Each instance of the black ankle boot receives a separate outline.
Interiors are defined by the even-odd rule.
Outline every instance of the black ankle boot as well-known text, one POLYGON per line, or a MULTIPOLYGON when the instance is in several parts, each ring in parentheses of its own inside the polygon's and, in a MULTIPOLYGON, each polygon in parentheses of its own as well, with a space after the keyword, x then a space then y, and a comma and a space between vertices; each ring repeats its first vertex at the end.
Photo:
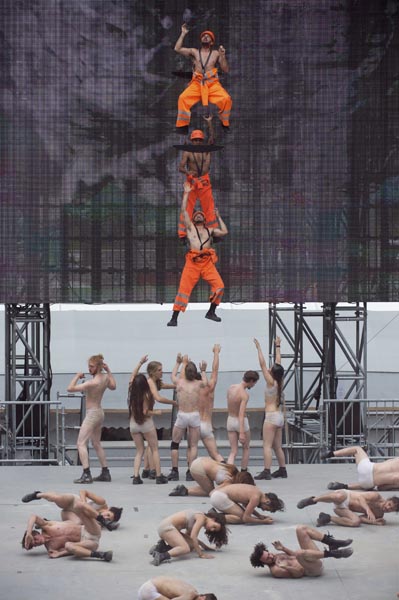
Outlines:
POLYGON ((113 561, 112 560, 113 555, 112 551, 104 551, 106 552, 98 551, 92 551, 91 553, 91 557, 106 561, 107 562, 113 561))
POLYGON ((172 316, 172 317, 168 323, 167 322, 167 326, 172 326, 174 327, 178 325, 177 319, 178 317, 179 311, 174 310, 172 316))
POLYGON ((173 466, 170 472, 167 477, 168 480, 171 481, 179 481, 179 472, 177 468, 173 466))
POLYGON ((272 473, 271 474, 272 478, 287 478, 287 471, 285 467, 278 467, 280 468, 272 473))
POLYGON ((111 482, 111 476, 108 467, 103 467, 105 468, 102 468, 101 474, 93 479, 93 481, 100 482, 111 482))
POLYGON ((351 539, 342 540, 334 538, 333 536, 328 533, 324 535, 323 540, 322 538, 321 543, 328 545, 330 549, 336 549, 338 548, 350 546, 353 540, 351 539))
POLYGON ((89 484, 93 483, 93 479, 91 475, 90 468, 86 468, 88 469, 84 469, 82 474, 80 478, 75 480, 74 479, 74 483, 81 484, 89 484))
POLYGON ((341 549, 333 549, 325 550, 324 553, 324 557, 326 558, 330 557, 338 559, 341 558, 346 558, 350 557, 353 553, 353 549, 349 547, 341 549))
POLYGON ((215 303, 211 303, 210 307, 208 311, 205 316, 205 318, 212 320, 215 322, 221 322, 221 318, 216 315, 215 312, 217 306, 215 303))
POLYGON ((270 471, 270 469, 265 469, 253 478, 256 480, 271 480, 272 478, 270 471))

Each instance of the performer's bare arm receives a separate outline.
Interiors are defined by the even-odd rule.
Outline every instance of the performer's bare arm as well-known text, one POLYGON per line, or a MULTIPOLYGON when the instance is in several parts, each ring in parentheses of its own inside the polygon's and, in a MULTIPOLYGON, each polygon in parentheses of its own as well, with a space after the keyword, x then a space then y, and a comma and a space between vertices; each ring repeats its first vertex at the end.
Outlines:
POLYGON ((70 554, 71 553, 64 548, 60 550, 54 550, 50 549, 46 552, 48 552, 48 557, 53 559, 62 557, 70 555, 70 554))
POLYGON ((86 375, 82 372, 78 372, 73 378, 67 388, 68 393, 73 393, 80 392, 84 393, 91 384, 91 382, 86 382, 86 381, 80 384, 78 384, 79 379, 84 379, 86 375))
POLYGON ((181 28, 181 33, 175 45, 174 50, 178 53, 186 57, 194 56, 193 55, 194 48, 184 48, 183 46, 184 40, 189 30, 186 24, 184 22, 181 28))
POLYGON ((98 506, 105 507, 106 509, 107 505, 106 499, 98 495, 93 492, 86 489, 83 489, 79 491, 79 496, 82 501, 82 502, 86 502, 90 500, 96 504, 98 506))
POLYGON ((296 556, 296 552, 286 547, 278 540, 272 543, 272 544, 276 550, 283 552, 289 556, 296 556))
POLYGON ((265 523, 269 524, 273 522, 272 518, 266 517, 258 517, 254 516, 254 513, 259 504, 259 500, 260 494, 259 495, 255 489, 254 492, 249 500, 249 501, 245 507, 244 513, 242 519, 244 523, 265 523))
POLYGON ((201 380, 205 385, 209 385, 209 382, 206 373, 207 365, 206 361, 201 361, 199 364, 199 368, 201 376, 201 380))
POLYGON ((203 546, 198 539, 199 532, 204 526, 206 517, 202 514, 195 516, 195 522, 191 530, 190 536, 194 549, 197 553, 200 558, 208 559, 209 558, 214 558, 213 555, 210 555, 203 552, 203 546))
POLYGON ((39 516, 34 514, 32 514, 29 518, 26 531, 25 539, 24 543, 25 549, 29 550, 33 541, 33 537, 32 532, 34 527, 43 528, 49 522, 39 516))
POLYGON ((208 144, 211 145, 215 143, 215 134, 212 121, 213 120, 213 116, 211 115, 207 115, 209 116, 203 116, 204 120, 207 122, 208 128, 208 144))
MULTIPOLYGON (((150 378, 147 380, 152 394, 155 400, 156 401, 163 404, 175 406, 177 405, 176 401, 169 399, 165 397, 161 396, 154 381, 150 378)), ((171 386, 173 390, 175 386, 171 386)), ((159 414, 157 413, 152 413, 155 414, 159 414)))
POLYGON ((276 357, 275 362, 277 364, 281 364, 281 341, 280 337, 276 336, 275 341, 275 353, 276 357))
POLYGON ((149 360, 148 359, 148 355, 144 355, 140 360, 139 362, 133 370, 131 375, 130 377, 129 384, 132 383, 135 378, 138 374, 142 365, 149 360))
POLYGON ((254 338, 254 342, 258 353, 258 357, 259 363, 261 369, 266 382, 270 386, 274 385, 274 380, 266 364, 266 361, 263 354, 260 343, 259 342, 256 338, 254 338))
POLYGON ((239 418, 239 428, 240 430, 239 435, 239 439, 240 443, 244 444, 246 442, 245 423, 245 419, 248 400, 248 394, 247 397, 242 399, 240 404, 239 411, 238 420, 239 418))
POLYGON ((370 507, 370 503, 380 498, 380 495, 376 492, 366 492, 363 494, 359 494, 358 501, 361 507, 367 518, 365 522, 372 524, 376 521, 376 517, 374 513, 370 507))
POLYGON ((187 205, 189 193, 193 189, 187 181, 184 184, 183 188, 184 190, 182 199, 181 212, 183 213, 184 221, 187 230, 191 230, 192 228, 192 224, 191 220, 187 211, 187 205))
POLYGON ((112 373, 107 363, 103 362, 103 368, 106 372, 109 378, 108 384, 107 388, 111 390, 115 390, 116 388, 116 382, 112 373))
POLYGON ((219 223, 219 227, 212 230, 212 234, 216 236, 217 237, 222 237, 227 235, 228 231, 227 227, 222 219, 219 212, 217 208, 215 208, 215 213, 218 219, 219 223))
POLYGON ((212 373, 209 382, 210 387, 211 391, 214 391, 215 387, 216 387, 218 375, 219 365, 219 355, 221 350, 221 346, 219 344, 215 344, 213 348, 214 357, 213 360, 212 369, 212 373))
POLYGON ((225 48, 221 45, 218 50, 219 56, 219 65, 222 71, 226 73, 229 72, 229 67, 226 56, 226 52, 225 48))
POLYGON ((171 374, 171 376, 172 382, 176 385, 179 379, 178 373, 180 366, 182 363, 183 358, 181 353, 178 353, 176 358, 176 362, 171 374))

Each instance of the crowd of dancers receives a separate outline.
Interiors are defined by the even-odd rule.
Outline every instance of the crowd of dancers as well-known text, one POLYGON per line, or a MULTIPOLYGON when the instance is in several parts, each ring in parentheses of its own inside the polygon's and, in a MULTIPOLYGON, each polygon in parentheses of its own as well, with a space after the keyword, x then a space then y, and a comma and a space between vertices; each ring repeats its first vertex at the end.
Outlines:
MULTIPOLYGON (((284 501, 274 492, 263 490, 254 480, 286 478, 287 474, 281 440, 284 419, 283 368, 281 364, 281 339, 275 339, 275 363, 268 369, 258 339, 254 341, 265 382, 265 416, 263 430, 265 468, 254 478, 248 470, 250 440, 245 412, 249 396, 248 390, 259 381, 258 371, 247 371, 240 383, 230 386, 227 396, 228 414, 227 428, 232 449, 226 461, 219 452, 212 428, 212 411, 221 349, 218 344, 213 347, 212 372, 208 380, 206 361, 200 361, 199 368, 185 355, 178 354, 172 374, 172 384, 163 384, 162 365, 143 356, 133 370, 129 383, 128 402, 131 435, 136 447, 133 475, 133 485, 142 484, 145 477, 153 477, 156 484, 179 482, 168 494, 172 497, 209 497, 209 508, 205 511, 191 508, 172 513, 158 524, 158 541, 148 549, 152 565, 157 566, 194 553, 202 559, 214 558, 213 550, 227 546, 232 534, 228 527, 235 524, 267 525, 275 522, 273 514, 285 509, 284 501), (159 412, 153 408, 156 401, 178 406, 178 410, 171 441, 171 469, 168 476, 162 475, 154 417, 159 412), (186 433, 188 442, 186 482, 180 484, 179 461, 179 444, 186 433), (210 456, 198 457, 198 443, 201 437, 210 456), (174 390, 176 400, 170 400, 160 394, 164 388, 174 390), (241 469, 234 464, 240 442, 242 447, 241 469), (272 448, 280 466, 271 473, 272 448), (145 452, 145 440, 148 444, 147 463, 141 468, 145 452), (147 363, 147 374, 140 373, 140 368, 147 363), (206 543, 199 538, 202 533, 207 539, 206 543)), ((348 558, 353 554, 352 539, 339 539, 318 529, 330 523, 353 528, 364 524, 384 526, 386 513, 399 512, 399 497, 384 498, 379 491, 399 489, 399 458, 373 464, 362 447, 352 447, 324 452, 320 458, 327 460, 338 457, 352 457, 357 461, 358 483, 329 482, 327 492, 298 500, 297 508, 301 509, 321 503, 332 504, 334 514, 320 512, 316 528, 301 524, 296 526, 298 549, 290 549, 278 540, 273 542, 274 553, 262 542, 257 543, 249 557, 252 567, 267 567, 274 578, 318 577, 323 573, 323 558, 348 558)), ((84 487, 78 495, 36 491, 23 496, 22 501, 27 502, 43 499, 56 504, 61 510, 59 521, 48 520, 36 514, 30 516, 22 542, 23 548, 27 550, 44 545, 50 559, 69 555, 111 562, 113 557, 113 550, 99 550, 102 530, 117 531, 123 508, 108 505, 105 499, 84 487)), ((111 483, 111 475, 101 443, 101 428, 104 417, 101 402, 105 389, 116 389, 116 381, 101 354, 89 358, 90 380, 79 383, 85 374, 77 373, 67 390, 85 393, 87 407, 86 416, 79 433, 78 449, 83 467, 83 474, 74 483, 88 485, 94 481, 111 483), (91 475, 87 445, 90 438, 103 468, 96 478, 91 475)), ((217 598, 214 594, 201 594, 188 583, 168 576, 160 576, 145 582, 138 592, 138 600, 153 600, 157 598, 217 598)))

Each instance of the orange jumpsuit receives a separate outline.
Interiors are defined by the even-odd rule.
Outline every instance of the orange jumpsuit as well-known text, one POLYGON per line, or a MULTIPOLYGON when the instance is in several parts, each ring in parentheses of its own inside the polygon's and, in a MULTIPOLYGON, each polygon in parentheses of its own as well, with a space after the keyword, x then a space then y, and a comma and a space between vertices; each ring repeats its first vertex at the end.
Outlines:
POLYGON ((211 287, 210 303, 211 302, 219 306, 224 292, 224 283, 215 266, 218 259, 216 253, 212 248, 201 250, 191 250, 187 252, 185 265, 182 273, 178 291, 173 308, 174 311, 185 311, 192 291, 201 278, 205 280, 211 287))
MULTIPOLYGON (((186 180, 189 182, 193 189, 189 193, 187 204, 187 211, 191 221, 197 199, 199 199, 201 206, 201 211, 204 213, 206 221, 206 227, 211 228, 218 227, 218 220, 215 211, 214 201, 209 174, 198 177, 194 177, 193 175, 187 175, 186 180)), ((181 211, 179 221, 178 234, 180 238, 186 237, 186 230, 183 213, 181 211)))
POLYGON ((232 104, 232 100, 230 96, 222 86, 219 81, 216 67, 203 74, 194 71, 192 79, 188 86, 179 97, 178 102, 178 111, 176 127, 181 127, 188 126, 190 122, 191 112, 191 107, 201 99, 203 106, 208 106, 208 101, 217 105, 219 117, 224 126, 229 126, 229 121, 232 104))

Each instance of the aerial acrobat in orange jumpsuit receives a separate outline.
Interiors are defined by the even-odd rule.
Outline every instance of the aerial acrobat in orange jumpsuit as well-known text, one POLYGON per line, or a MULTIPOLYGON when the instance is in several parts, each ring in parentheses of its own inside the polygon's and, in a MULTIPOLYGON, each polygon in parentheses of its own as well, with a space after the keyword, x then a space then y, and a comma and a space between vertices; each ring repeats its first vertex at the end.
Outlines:
MULTIPOLYGON (((201 152, 199 148, 199 152, 184 151, 179 166, 179 171, 186 175, 186 179, 192 188, 188 196, 187 211, 191 221, 197 199, 200 201, 201 209, 205 216, 205 225, 209 228, 214 228, 218 226, 218 220, 216 215, 212 188, 209 173, 211 158, 210 152, 201 152)), ((190 136, 190 140, 193 146, 202 146, 205 140, 205 136, 202 130, 194 130, 190 136)), ((186 229, 183 212, 181 212, 179 220, 178 233, 180 239, 186 239, 186 229)), ((212 123, 212 116, 202 117, 207 121, 209 129, 209 134, 207 145, 214 145, 214 133, 212 123)))
POLYGON ((192 290, 201 278, 211 285, 210 308, 204 317, 219 323, 222 319, 216 315, 215 311, 220 302, 224 292, 224 283, 215 266, 218 259, 215 251, 212 247, 212 237, 222 237, 228 234, 228 229, 216 209, 219 227, 208 229, 205 225, 205 215, 200 211, 194 212, 192 222, 186 209, 191 187, 189 183, 185 182, 181 209, 184 215, 187 237, 190 248, 186 255, 185 265, 181 277, 178 291, 173 308, 173 314, 167 326, 177 326, 177 320, 179 313, 186 310, 192 290))
POLYGON ((228 130, 232 103, 231 97, 219 82, 217 64, 218 63, 222 71, 227 73, 229 68, 224 47, 220 45, 218 50, 211 49, 216 40, 212 31, 203 31, 200 36, 201 45, 200 49, 192 48, 183 48, 183 41, 189 30, 185 22, 181 29, 181 34, 177 41, 174 49, 178 53, 192 60, 193 66, 193 75, 190 83, 178 98, 178 111, 176 127, 186 134, 190 122, 192 106, 201 100, 204 107, 208 106, 209 102, 217 105, 219 118, 224 128, 228 130))

